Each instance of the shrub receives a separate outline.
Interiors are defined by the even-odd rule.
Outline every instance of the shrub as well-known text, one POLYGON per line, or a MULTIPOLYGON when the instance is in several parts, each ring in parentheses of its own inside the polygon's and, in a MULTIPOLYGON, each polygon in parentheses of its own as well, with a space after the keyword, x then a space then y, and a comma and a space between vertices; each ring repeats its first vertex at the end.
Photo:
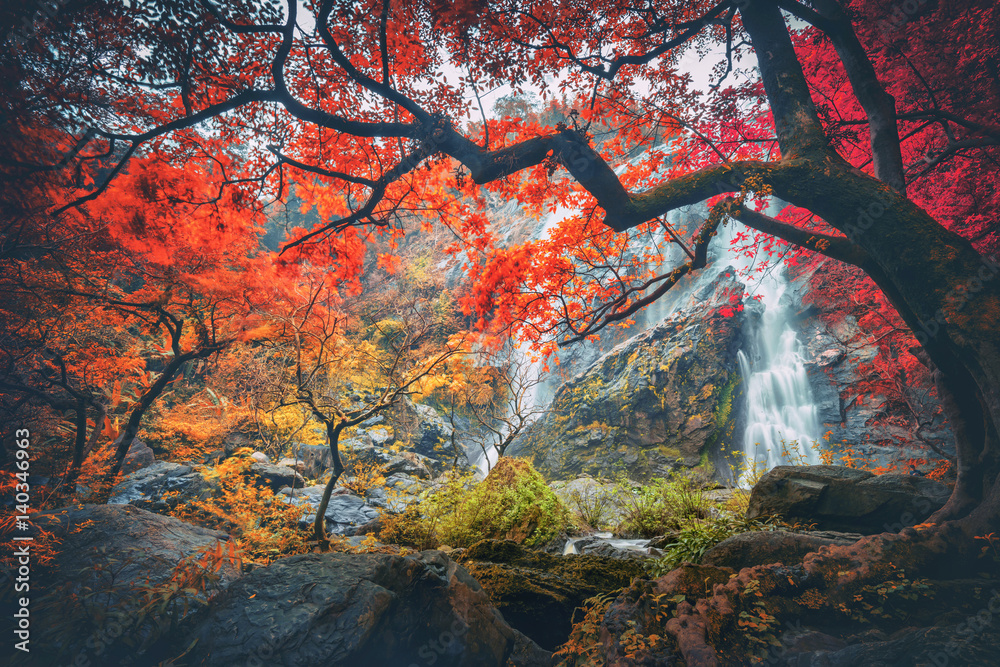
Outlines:
POLYGON ((277 496, 268 488, 255 486, 247 474, 254 461, 250 456, 251 449, 243 448, 233 456, 221 462, 209 473, 208 478, 218 480, 219 495, 206 499, 196 499, 178 505, 170 512, 174 517, 231 533, 246 560, 266 565, 279 557, 309 552, 307 541, 310 535, 297 526, 306 508, 287 503, 282 496, 277 496))
POLYGON ((568 494, 567 503, 583 527, 598 530, 603 529, 611 519, 614 510, 615 502, 613 495, 606 488, 602 487, 582 490, 576 488, 568 494))
POLYGON ((615 530, 618 535, 634 537, 652 537, 678 530, 690 520, 709 516, 711 503, 705 499, 693 473, 677 472, 668 479, 656 478, 644 485, 636 485, 624 479, 618 481, 617 488, 622 517, 615 530))
POLYGON ((433 536, 438 543, 458 547, 468 546, 483 539, 510 539, 528 546, 544 545, 558 536, 570 523, 570 512, 545 482, 541 476, 527 460, 506 457, 500 459, 485 479, 469 491, 462 476, 451 476, 444 486, 432 495, 421 505, 422 529, 433 536))

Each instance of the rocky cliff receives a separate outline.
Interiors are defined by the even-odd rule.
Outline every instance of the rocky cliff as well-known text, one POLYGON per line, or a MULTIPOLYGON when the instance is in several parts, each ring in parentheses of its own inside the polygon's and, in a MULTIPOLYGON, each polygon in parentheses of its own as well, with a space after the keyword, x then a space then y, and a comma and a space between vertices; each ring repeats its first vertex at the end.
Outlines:
POLYGON ((710 466, 718 451, 730 451, 737 436, 742 398, 741 379, 736 355, 743 343, 746 315, 723 313, 732 296, 741 296, 743 287, 729 269, 700 291, 694 307, 677 312, 654 327, 619 344, 557 390, 549 411, 509 448, 508 455, 530 457, 537 468, 552 479, 568 479, 583 473, 608 476, 620 470, 637 480, 662 475, 678 467, 710 466))

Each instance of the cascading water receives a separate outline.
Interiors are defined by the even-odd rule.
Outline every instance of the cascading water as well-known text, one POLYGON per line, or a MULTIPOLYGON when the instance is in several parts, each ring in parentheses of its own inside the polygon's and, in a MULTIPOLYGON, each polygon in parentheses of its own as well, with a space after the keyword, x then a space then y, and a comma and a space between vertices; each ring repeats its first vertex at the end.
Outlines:
POLYGON ((746 407, 746 427, 743 438, 743 450, 746 467, 739 482, 747 487, 756 476, 778 465, 794 463, 819 464, 820 460, 812 445, 821 437, 817 407, 813 399, 803 359, 802 348, 795 332, 791 327, 789 301, 782 298, 789 284, 782 271, 764 278, 757 285, 765 310, 750 345, 737 354, 745 385, 746 407))
MULTIPOLYGON (((819 457, 813 446, 820 436, 818 409, 813 399, 803 359, 802 346, 791 326, 790 300, 784 297, 789 284, 781 266, 747 285, 747 290, 759 296, 764 310, 759 326, 755 327, 750 344, 737 354, 745 385, 746 423, 742 444, 746 467, 739 482, 746 486, 755 474, 785 463, 820 463, 819 457)), ((688 300, 716 278, 728 266, 733 266, 741 276, 751 274, 750 259, 729 249, 736 225, 731 223, 721 228, 710 250, 710 264, 681 289, 652 305, 646 315, 649 327, 687 305, 688 300)), ((682 261, 679 248, 672 245, 664 255, 663 271, 670 270, 682 261)), ((676 229, 683 227, 683 212, 674 210, 667 219, 676 229)), ((774 215, 782 208, 778 202, 772 202, 768 214, 774 215)), ((709 212, 703 207, 693 207, 701 218, 709 212)))
MULTIPOLYGON (((524 393, 519 399, 521 410, 528 414, 535 412, 535 408, 549 402, 552 397, 552 389, 545 380, 545 374, 541 360, 531 353, 528 342, 520 341, 510 353, 507 362, 520 366, 524 375, 522 388, 524 393)), ((481 476, 485 477, 496 463, 499 458, 499 452, 490 440, 483 442, 471 442, 464 445, 468 460, 481 476)), ((550 231, 572 212, 561 204, 543 219, 542 223, 535 234, 535 238, 543 238, 549 235, 550 231)))
MULTIPOLYGON (((791 325, 789 301, 782 298, 789 284, 780 267, 762 278, 748 284, 748 292, 758 294, 765 311, 749 343, 738 355, 746 395, 746 427, 743 437, 743 451, 749 470, 741 476, 740 483, 747 484, 751 471, 763 472, 775 466, 794 461, 813 464, 821 462, 812 445, 821 437, 817 408, 814 402, 803 361, 802 347, 791 325)), ((691 300, 731 265, 740 275, 750 275, 749 264, 752 260, 730 250, 730 243, 738 225, 731 223, 721 227, 709 250, 709 264, 648 307, 635 332, 651 327, 689 305, 691 300)), ((702 204, 669 212, 666 221, 676 230, 682 230, 708 215, 707 206, 702 204)), ((661 271, 669 271, 686 261, 683 250, 668 240, 662 230, 653 241, 663 252, 661 271)), ((561 206, 546 217, 536 233, 536 238, 544 238, 571 211, 561 206)), ((532 405, 542 405, 551 399, 554 388, 538 382, 531 397, 532 405)), ((484 474, 495 461, 495 455, 469 451, 470 459, 484 474)), ((773 202, 768 213, 774 215, 780 209, 779 202, 773 202)), ((526 348, 515 352, 523 361, 529 357, 526 348)), ((536 361, 529 372, 537 374, 542 370, 536 361)), ((594 349, 594 354, 599 355, 603 350, 594 349)))

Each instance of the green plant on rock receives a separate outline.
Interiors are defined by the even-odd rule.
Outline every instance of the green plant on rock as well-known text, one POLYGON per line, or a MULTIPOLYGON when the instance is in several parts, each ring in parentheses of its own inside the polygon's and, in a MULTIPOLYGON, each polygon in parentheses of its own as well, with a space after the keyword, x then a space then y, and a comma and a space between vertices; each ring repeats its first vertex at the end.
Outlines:
POLYGON ((593 489, 574 489, 568 493, 567 503, 570 508, 583 527, 599 530, 605 528, 613 515, 614 505, 614 497, 606 488, 601 487, 593 489))
POLYGON ((617 482, 617 494, 622 513, 622 517, 615 531, 619 536, 652 537, 678 530, 691 521, 709 515, 711 503, 705 499, 693 472, 674 472, 669 479, 655 478, 646 484, 637 485, 623 478, 617 482))
POLYGON ((674 569, 684 562, 699 563, 707 550, 729 537, 746 532, 777 530, 788 526, 775 519, 771 518, 759 520, 750 520, 743 516, 723 511, 694 521, 683 527, 675 539, 664 547, 664 556, 647 562, 647 568, 652 576, 659 577, 674 569))
POLYGON ((470 491, 447 485, 439 492, 428 498, 424 521, 434 521, 439 542, 456 547, 468 546, 482 539, 510 539, 529 546, 543 545, 558 536, 570 524, 570 512, 528 460, 504 457, 499 460, 487 477, 470 491))

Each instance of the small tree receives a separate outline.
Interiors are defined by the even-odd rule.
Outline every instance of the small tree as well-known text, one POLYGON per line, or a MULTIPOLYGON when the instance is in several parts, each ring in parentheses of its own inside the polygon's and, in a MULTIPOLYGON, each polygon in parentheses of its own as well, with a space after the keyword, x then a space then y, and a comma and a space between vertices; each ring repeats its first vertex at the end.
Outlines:
POLYGON ((453 447, 457 447, 455 440, 455 408, 461 406, 469 416, 476 434, 471 440, 483 452, 487 475, 492 468, 491 455, 495 461, 503 456, 510 444, 534 421, 548 411, 548 406, 539 402, 538 392, 546 380, 547 374, 538 363, 534 362, 508 340, 501 349, 492 351, 485 349, 454 362, 451 369, 452 381, 448 387, 448 397, 451 404, 449 415, 453 431, 453 447))
POLYGON ((274 340, 287 347, 293 358, 275 391, 274 408, 296 405, 305 406, 316 420, 323 424, 332 457, 332 472, 318 507, 314 524, 314 538, 322 545, 327 543, 324 521, 331 494, 345 470, 338 445, 343 432, 392 407, 404 397, 415 393, 417 384, 435 372, 445 360, 464 350, 465 336, 461 333, 443 341, 436 337, 433 318, 424 312, 422 301, 413 301, 392 306, 380 305, 361 314, 343 312, 343 300, 323 278, 314 278, 301 305, 289 309, 289 314, 278 318, 281 328, 274 340))

